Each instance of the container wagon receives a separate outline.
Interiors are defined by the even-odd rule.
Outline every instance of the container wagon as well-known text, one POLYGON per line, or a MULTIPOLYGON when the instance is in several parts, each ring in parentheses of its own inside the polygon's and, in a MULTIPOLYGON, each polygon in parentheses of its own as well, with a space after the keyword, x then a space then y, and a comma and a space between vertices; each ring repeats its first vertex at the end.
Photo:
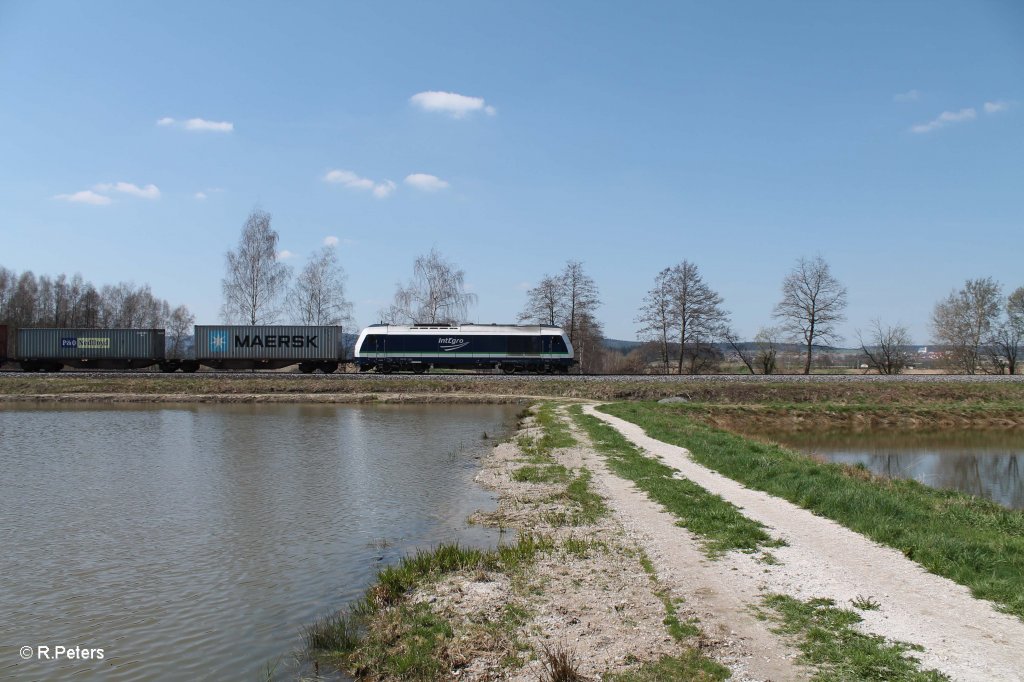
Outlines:
POLYGON ((150 367, 165 362, 165 329, 102 329, 80 328, 24 328, 17 331, 17 360, 24 371, 59 371, 66 366, 93 369, 129 369, 150 367))
POLYGON ((196 325, 194 338, 195 360, 169 361, 166 372, 179 368, 185 371, 194 371, 201 365, 217 369, 278 369, 298 364, 300 372, 310 373, 318 369, 326 373, 336 372, 342 357, 342 328, 338 326, 242 326, 232 325, 204 326, 196 325))
POLYGON ((450 326, 428 325, 397 325, 377 324, 364 329, 357 340, 354 355, 360 371, 376 370, 381 373, 400 371, 424 372, 431 368, 466 369, 500 369, 506 373, 523 372, 566 373, 574 362, 573 348, 567 334, 560 327, 543 325, 485 325, 469 324, 450 326))

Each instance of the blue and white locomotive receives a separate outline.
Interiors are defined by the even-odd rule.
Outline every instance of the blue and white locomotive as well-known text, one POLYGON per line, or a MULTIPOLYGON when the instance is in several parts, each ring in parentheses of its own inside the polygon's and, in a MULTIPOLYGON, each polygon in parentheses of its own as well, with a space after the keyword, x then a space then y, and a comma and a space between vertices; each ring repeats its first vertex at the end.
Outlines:
POLYGON ((566 373, 574 362, 574 350, 568 337, 561 327, 542 325, 496 325, 465 324, 452 326, 423 324, 407 325, 376 324, 363 329, 355 345, 354 359, 361 372, 375 370, 380 373, 403 371, 422 373, 431 368, 444 369, 498 369, 510 374, 515 372, 566 373))

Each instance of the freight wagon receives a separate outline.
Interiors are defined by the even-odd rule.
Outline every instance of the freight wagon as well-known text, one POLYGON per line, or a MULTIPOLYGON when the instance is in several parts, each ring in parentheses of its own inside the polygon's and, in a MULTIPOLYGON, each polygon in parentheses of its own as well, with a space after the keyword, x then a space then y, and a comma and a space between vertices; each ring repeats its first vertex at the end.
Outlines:
POLYGON ((166 371, 173 371, 179 367, 185 371, 193 371, 200 365, 218 369, 278 369, 298 364, 300 372, 310 373, 318 369, 326 373, 336 372, 342 357, 342 328, 338 326, 234 326, 230 325, 208 326, 196 325, 194 338, 195 360, 171 361, 166 371))
POLYGON ((17 360, 24 371, 59 371, 66 366, 95 369, 124 369, 143 368, 162 363, 165 359, 165 329, 104 329, 82 328, 26 328, 17 330, 17 360))
POLYGON ((298 364, 300 372, 310 373, 318 369, 327 373, 336 371, 342 359, 342 328, 337 326, 240 326, 234 325, 200 326, 195 327, 193 358, 184 359, 165 358, 165 329, 53 329, 31 328, 18 330, 16 360, 25 371, 59 371, 65 367, 101 369, 133 369, 158 365, 163 372, 195 372, 201 365, 216 369, 278 369, 298 364))
POLYGON ((364 329, 357 340, 354 356, 360 371, 376 370, 381 373, 400 371, 424 372, 431 368, 470 369, 500 369, 506 373, 523 372, 567 373, 574 361, 572 344, 562 328, 546 325, 484 325, 468 324, 452 326, 424 325, 397 325, 377 324, 364 329))

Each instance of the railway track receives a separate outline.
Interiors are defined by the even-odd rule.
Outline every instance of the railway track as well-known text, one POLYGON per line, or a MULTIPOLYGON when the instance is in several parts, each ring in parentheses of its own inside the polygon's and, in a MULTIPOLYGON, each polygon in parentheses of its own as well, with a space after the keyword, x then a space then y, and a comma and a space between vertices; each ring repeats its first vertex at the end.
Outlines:
POLYGON ((596 381, 624 381, 678 383, 731 382, 782 383, 838 383, 853 382, 876 383, 1023 383, 1024 375, 927 375, 917 374, 888 376, 859 374, 855 375, 792 375, 786 374, 764 375, 713 374, 691 375, 580 374, 558 375, 517 373, 513 375, 491 372, 426 373, 422 374, 402 373, 383 374, 363 373, 304 374, 297 372, 235 370, 231 371, 203 371, 195 373, 165 373, 158 370, 100 371, 64 371, 57 373, 27 373, 17 369, 2 369, 0 377, 97 378, 165 377, 170 381, 202 378, 231 379, 296 380, 312 382, 404 380, 414 382, 426 379, 458 382, 485 379, 496 381, 581 382, 596 381))

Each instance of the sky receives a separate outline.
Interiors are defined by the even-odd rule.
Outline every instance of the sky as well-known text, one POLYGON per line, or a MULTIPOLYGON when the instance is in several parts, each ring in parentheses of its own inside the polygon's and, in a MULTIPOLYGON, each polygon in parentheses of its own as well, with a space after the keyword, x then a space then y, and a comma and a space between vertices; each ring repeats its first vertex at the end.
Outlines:
POLYGON ((771 323, 783 279, 799 257, 822 256, 848 291, 847 321, 839 328, 848 346, 876 319, 906 324, 917 343, 928 343, 933 305, 970 278, 992 276, 1009 292, 1024 282, 1024 4, 1014 0, 943 2, 650 2, 138 3, 0 2, 0 266, 39 274, 80 273, 93 283, 147 282, 157 296, 191 308, 200 324, 218 323, 225 252, 236 246, 244 220, 255 207, 272 213, 284 261, 297 270, 325 242, 337 248, 358 324, 374 323, 417 256, 435 248, 465 271, 465 282, 478 297, 469 322, 514 322, 532 285, 577 259, 600 288, 606 337, 634 340, 636 311, 658 272, 685 259, 697 264, 746 339, 771 323))

